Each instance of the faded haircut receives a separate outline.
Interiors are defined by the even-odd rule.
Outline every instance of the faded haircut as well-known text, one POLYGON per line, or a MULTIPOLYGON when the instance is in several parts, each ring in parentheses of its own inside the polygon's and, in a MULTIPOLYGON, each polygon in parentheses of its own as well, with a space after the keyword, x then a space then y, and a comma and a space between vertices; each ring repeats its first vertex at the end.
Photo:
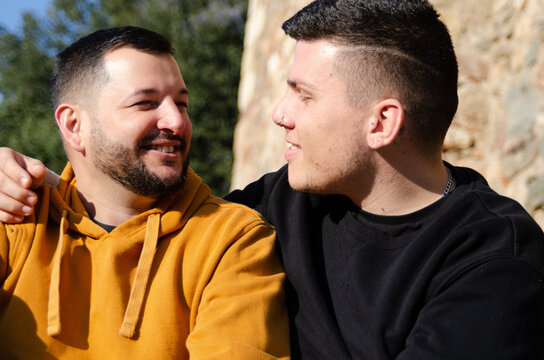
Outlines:
POLYGON ((50 93, 50 99, 53 112, 63 101, 78 101, 85 96, 89 97, 93 91, 100 91, 100 85, 107 83, 108 77, 104 69, 104 55, 109 51, 117 48, 126 46, 152 54, 168 54, 173 55, 174 51, 170 41, 162 35, 142 28, 128 26, 99 30, 80 39, 58 54, 56 58, 51 80, 50 93))
POLYGON ((394 97, 400 101, 406 114, 405 128, 417 147, 422 151, 433 150, 441 147, 458 105, 457 85, 458 77, 457 62, 449 32, 432 5, 426 0, 318 0, 311 3, 285 22, 281 28, 293 39, 306 41, 323 40, 340 47, 334 67, 335 73, 346 82, 350 101, 357 105, 366 105, 387 97, 394 97))

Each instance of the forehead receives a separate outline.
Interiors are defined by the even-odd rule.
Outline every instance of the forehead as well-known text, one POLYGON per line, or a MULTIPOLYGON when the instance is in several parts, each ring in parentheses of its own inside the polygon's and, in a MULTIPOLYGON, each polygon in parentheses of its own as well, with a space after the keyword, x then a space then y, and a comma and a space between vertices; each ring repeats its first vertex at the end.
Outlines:
POLYGON ((289 72, 289 80, 298 83, 311 83, 316 86, 320 82, 330 80, 334 78, 333 70, 336 58, 339 48, 331 43, 322 40, 310 41, 298 40, 296 46, 294 60, 289 72))
POLYGON ((145 86, 155 88, 185 88, 184 81, 178 66, 174 58, 169 54, 152 54, 131 48, 127 47, 122 47, 109 52, 104 57, 104 67, 109 78, 108 85, 118 88, 129 88, 145 86))

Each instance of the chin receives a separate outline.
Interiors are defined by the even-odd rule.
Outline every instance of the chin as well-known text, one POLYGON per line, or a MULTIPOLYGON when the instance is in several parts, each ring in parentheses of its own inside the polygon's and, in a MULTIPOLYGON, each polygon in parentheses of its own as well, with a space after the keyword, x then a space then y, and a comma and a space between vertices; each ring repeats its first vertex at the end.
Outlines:
POLYGON ((156 171, 152 172, 157 178, 163 181, 168 181, 181 177, 181 169, 172 169, 169 171, 156 171))
POLYGON ((325 184, 317 181, 313 181, 307 177, 300 178, 294 175, 289 171, 288 176, 288 181, 291 188, 296 191, 301 192, 317 194, 325 194, 329 193, 328 188, 325 184))

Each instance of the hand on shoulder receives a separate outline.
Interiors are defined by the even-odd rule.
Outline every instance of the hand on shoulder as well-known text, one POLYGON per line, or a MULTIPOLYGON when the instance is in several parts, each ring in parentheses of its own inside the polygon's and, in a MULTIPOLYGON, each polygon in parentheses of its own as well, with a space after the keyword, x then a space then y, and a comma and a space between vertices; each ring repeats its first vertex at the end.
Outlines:
POLYGON ((37 201, 37 195, 29 189, 35 188, 43 184, 47 173, 47 169, 41 161, 26 156, 6 147, 0 147, 0 221, 6 223, 12 223, 21 222, 24 216, 32 214, 33 210, 33 206, 37 201))

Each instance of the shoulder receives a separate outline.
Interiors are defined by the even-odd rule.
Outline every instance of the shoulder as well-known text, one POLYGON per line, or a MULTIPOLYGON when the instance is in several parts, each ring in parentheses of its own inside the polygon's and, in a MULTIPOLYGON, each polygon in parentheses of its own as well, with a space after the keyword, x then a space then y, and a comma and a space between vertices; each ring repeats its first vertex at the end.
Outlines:
POLYGON ((214 258, 218 261, 235 253, 238 260, 245 259, 255 251, 260 254, 275 254, 275 229, 258 212, 243 205, 230 202, 210 195, 190 217, 179 235, 185 239, 186 243, 187 253, 191 253, 193 258, 214 258), (253 249, 247 253, 246 249, 253 249))
POLYGON ((499 194, 492 189, 482 175, 471 169, 459 167, 454 167, 453 172, 458 184, 451 198, 453 203, 457 208, 461 207, 467 215, 463 217, 468 221, 470 215, 470 222, 474 222, 478 223, 480 220, 495 221, 502 223, 508 227, 518 228, 522 225, 527 226, 538 233, 542 233, 541 229, 524 208, 518 202, 511 198, 499 194))
POLYGON ((458 186, 445 203, 441 213, 444 214, 442 220, 443 225, 451 231, 451 235, 461 242, 460 246, 472 246, 474 250, 486 250, 487 255, 504 256, 510 256, 519 260, 530 262, 542 272, 544 271, 544 233, 540 227, 517 201, 497 193, 491 189, 483 177, 475 171, 470 169, 456 167, 452 169, 458 182, 458 186))
POLYGON ((258 242, 263 246, 273 247, 273 243, 275 238, 275 229, 259 212, 244 205, 235 203, 213 196, 209 196, 201 205, 197 211, 192 215, 187 224, 192 232, 197 231, 201 240, 205 237, 209 243, 216 243, 221 246, 230 246, 227 244, 242 243, 248 243, 258 242), (265 237, 269 240, 264 242, 265 237))
POLYGON ((224 219, 230 218, 231 219, 235 219, 241 223, 239 224, 246 224, 253 223, 257 225, 268 225, 268 223, 261 213, 247 206, 240 203, 237 203, 211 195, 203 202, 199 212, 205 212, 207 213, 212 212, 216 217, 224 219))

